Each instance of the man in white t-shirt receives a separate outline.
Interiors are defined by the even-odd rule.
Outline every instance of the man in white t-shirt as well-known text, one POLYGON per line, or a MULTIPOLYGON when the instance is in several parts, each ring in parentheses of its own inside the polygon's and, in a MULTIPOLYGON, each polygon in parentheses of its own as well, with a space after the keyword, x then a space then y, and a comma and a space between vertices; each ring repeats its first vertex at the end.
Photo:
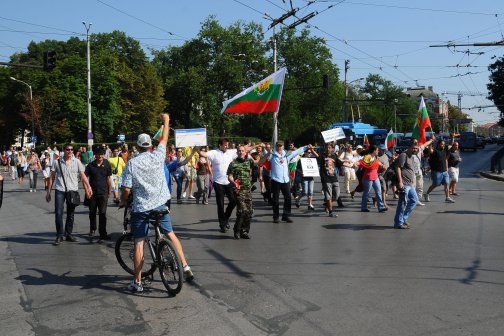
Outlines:
POLYGON ((229 139, 225 138, 221 138, 218 142, 218 149, 211 150, 207 152, 201 151, 199 152, 200 156, 208 158, 212 166, 213 176, 213 187, 215 191, 219 222, 219 226, 222 233, 225 233, 230 228, 229 223, 229 219, 236 204, 234 189, 234 185, 229 182, 227 174, 227 170, 230 163, 237 158, 237 149, 229 149, 229 139), (226 196, 228 200, 228 205, 224 211, 224 196, 226 196))

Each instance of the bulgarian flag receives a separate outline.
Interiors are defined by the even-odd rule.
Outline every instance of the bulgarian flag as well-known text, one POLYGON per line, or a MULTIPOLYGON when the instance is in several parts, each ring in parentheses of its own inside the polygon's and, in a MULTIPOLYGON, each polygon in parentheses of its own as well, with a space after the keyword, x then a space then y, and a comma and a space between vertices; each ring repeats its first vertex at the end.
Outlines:
POLYGON ((285 68, 282 68, 253 86, 248 88, 230 99, 223 102, 223 107, 220 113, 239 114, 261 114, 265 112, 278 112, 280 104, 286 70, 285 68))
POLYGON ((427 109, 422 95, 417 115, 417 117, 412 134, 412 139, 418 139, 418 144, 421 145, 426 142, 426 128, 431 126, 431 124, 427 109))
POLYGON ((370 145, 369 140, 367 136, 367 134, 365 134, 363 140, 364 148, 367 148, 365 149, 369 148, 370 145))
POLYGON ((164 125, 161 126, 161 127, 156 133, 153 137, 153 139, 154 139, 159 142, 162 138, 162 136, 164 125))
POLYGON ((385 143, 387 148, 390 148, 395 146, 395 139, 394 134, 392 130, 392 128, 388 133, 386 138, 386 142, 385 143))

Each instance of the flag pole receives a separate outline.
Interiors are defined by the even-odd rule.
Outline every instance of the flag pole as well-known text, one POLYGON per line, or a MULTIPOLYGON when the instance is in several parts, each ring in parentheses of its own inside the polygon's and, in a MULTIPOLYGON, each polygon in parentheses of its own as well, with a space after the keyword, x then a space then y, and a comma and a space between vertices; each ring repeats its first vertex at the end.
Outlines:
MULTIPOLYGON (((276 143, 278 140, 278 108, 277 110, 273 115, 273 128, 272 143, 272 147, 275 148, 276 143)), ((277 69, 277 47, 275 31, 275 26, 273 26, 273 49, 274 73, 276 73, 277 69)))

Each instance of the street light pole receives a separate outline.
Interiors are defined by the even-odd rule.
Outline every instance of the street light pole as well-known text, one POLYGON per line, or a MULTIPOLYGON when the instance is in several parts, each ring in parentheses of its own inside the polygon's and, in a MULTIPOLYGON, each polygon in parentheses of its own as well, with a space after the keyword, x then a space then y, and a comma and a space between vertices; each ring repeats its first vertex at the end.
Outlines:
POLYGON ((27 86, 29 90, 30 100, 30 107, 32 118, 32 140, 35 135, 34 125, 35 117, 34 119, 33 101, 32 86, 27 83, 21 80, 17 79, 13 77, 8 77, 12 80, 23 84, 27 86))
MULTIPOLYGON (((92 25, 90 22, 87 26, 85 21, 82 22, 86 30, 87 52, 87 98, 88 120, 88 135, 93 133, 92 132, 92 126, 91 105, 91 79, 90 56, 90 45, 89 32, 92 25)), ((88 145, 92 145, 92 139, 88 139, 88 145)))

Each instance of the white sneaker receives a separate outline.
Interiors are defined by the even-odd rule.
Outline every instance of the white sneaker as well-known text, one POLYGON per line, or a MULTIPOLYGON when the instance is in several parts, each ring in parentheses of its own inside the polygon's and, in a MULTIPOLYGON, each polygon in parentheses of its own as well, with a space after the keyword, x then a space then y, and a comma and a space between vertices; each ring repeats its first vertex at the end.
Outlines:
POLYGON ((135 292, 142 292, 143 290, 143 288, 142 283, 138 283, 134 280, 133 280, 127 285, 128 290, 135 292))
POLYGON ((430 199, 429 194, 425 194, 423 195, 424 197, 424 201, 426 202, 430 202, 430 199))
POLYGON ((455 203, 455 200, 450 197, 447 197, 445 201, 447 203, 455 203))
POLYGON ((197 199, 195 197, 191 195, 190 197, 189 195, 189 199, 197 199))
POLYGON ((186 192, 183 192, 182 197, 185 198, 186 198, 187 195, 186 192))
POLYGON ((30 193, 33 192, 33 189, 30 189, 30 193))
POLYGON ((189 265, 186 265, 184 268, 184 272, 185 280, 188 282, 192 281, 194 278, 193 272, 192 271, 189 265))
POLYGON ((38 190, 34 189, 33 188, 33 192, 36 192, 38 190))
POLYGON ((420 201, 418 201, 417 204, 419 206, 425 206, 425 204, 420 201))

